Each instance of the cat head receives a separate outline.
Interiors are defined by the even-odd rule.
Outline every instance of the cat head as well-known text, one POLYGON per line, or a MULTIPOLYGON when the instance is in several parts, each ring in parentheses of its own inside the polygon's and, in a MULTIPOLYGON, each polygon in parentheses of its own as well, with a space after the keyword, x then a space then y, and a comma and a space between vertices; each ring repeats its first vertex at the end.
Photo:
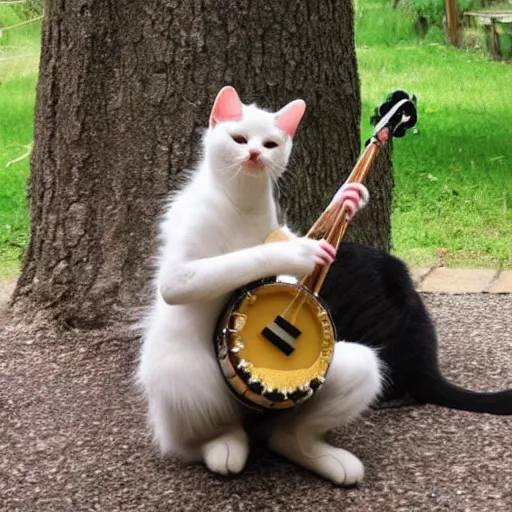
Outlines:
POLYGON ((247 175, 255 177, 268 176, 275 181, 285 172, 292 148, 292 140, 305 111, 305 102, 299 99, 291 102, 277 112, 272 113, 252 105, 243 105, 234 87, 226 86, 218 93, 212 109, 205 144, 206 155, 212 171, 218 175, 230 179, 236 175, 247 175))

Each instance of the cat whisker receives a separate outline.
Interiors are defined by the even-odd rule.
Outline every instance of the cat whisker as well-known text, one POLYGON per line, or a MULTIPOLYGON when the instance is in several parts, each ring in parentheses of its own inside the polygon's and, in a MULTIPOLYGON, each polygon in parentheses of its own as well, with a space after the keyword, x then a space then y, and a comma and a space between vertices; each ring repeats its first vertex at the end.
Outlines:
POLYGON ((282 194, 279 182, 280 181, 276 180, 274 182, 275 186, 276 194, 277 192, 277 197, 278 199, 281 198, 282 194))
MULTIPOLYGON (((242 166, 240 165, 239 164, 238 169, 235 173, 230 179, 230 181, 233 180, 239 176, 239 175, 242 171, 242 166)), ((246 175, 246 173, 243 173, 242 176, 242 180, 246 175)))
POLYGON ((297 181, 297 175, 294 173, 284 172, 286 173, 282 173, 279 177, 279 181, 287 186, 291 186, 290 187, 295 185, 297 181))
POLYGON ((274 183, 278 183, 277 182, 286 169, 286 167, 273 162, 269 162, 267 166, 269 173, 269 174, 271 178, 274 183))
MULTIPOLYGON (((220 174, 224 174, 232 173, 232 171, 236 169, 236 173, 235 171, 229 178, 228 181, 231 181, 237 178, 243 170, 241 165, 237 163, 235 163, 223 168, 217 170, 220 174)), ((242 176, 243 177, 245 176, 245 172, 242 176)))
POLYGON ((278 198, 282 197, 281 184, 282 180, 285 175, 286 167, 273 162, 269 162, 268 167, 268 171, 272 181, 275 186, 276 192, 278 198))
POLYGON ((239 165, 235 163, 222 168, 215 170, 220 174, 225 174, 231 171, 239 165))

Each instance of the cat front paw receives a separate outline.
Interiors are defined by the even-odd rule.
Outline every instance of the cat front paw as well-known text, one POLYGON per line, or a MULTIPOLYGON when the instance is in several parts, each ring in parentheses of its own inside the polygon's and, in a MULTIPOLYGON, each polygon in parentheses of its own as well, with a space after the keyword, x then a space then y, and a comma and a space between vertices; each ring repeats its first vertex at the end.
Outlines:
POLYGON ((369 203, 369 193, 367 189, 363 184, 357 183, 351 183, 342 185, 335 195, 330 205, 339 204, 343 204, 347 210, 347 220, 351 220, 355 216, 357 212, 364 208, 369 203))
POLYGON ((248 439, 246 433, 241 430, 236 430, 225 434, 214 439, 203 445, 202 450, 204 462, 210 471, 221 475, 238 474, 243 470, 248 456, 249 450, 248 439))
POLYGON ((285 256, 286 260, 286 268, 283 273, 287 273, 295 275, 302 275, 311 273, 316 265, 330 265, 334 260, 336 254, 336 250, 331 244, 324 240, 314 240, 306 237, 297 238, 287 242, 286 252, 285 256))

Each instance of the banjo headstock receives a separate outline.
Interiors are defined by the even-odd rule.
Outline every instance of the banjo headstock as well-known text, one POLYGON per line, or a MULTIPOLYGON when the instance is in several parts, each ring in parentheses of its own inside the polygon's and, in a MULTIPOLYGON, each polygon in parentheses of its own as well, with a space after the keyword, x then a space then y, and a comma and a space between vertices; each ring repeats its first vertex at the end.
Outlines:
POLYGON ((387 128, 390 136, 399 138, 404 136, 407 130, 415 126, 418 118, 416 105, 417 101, 416 95, 411 95, 403 90, 395 90, 387 96, 385 102, 375 109, 374 115, 370 119, 371 124, 375 126, 374 137, 376 137, 383 129, 387 128))

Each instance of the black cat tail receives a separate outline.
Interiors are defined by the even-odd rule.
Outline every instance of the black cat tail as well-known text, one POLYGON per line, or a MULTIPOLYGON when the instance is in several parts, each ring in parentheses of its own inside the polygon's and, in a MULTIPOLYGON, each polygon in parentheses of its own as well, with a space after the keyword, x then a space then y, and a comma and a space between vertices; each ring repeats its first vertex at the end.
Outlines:
MULTIPOLYGON (((414 344, 415 337, 428 335, 434 343, 427 344, 423 343, 418 345, 423 347, 424 352, 420 354, 416 353, 414 357, 419 359, 410 366, 413 371, 408 375, 410 393, 416 401, 465 411, 498 415, 512 415, 512 389, 494 392, 476 392, 461 387, 450 382, 441 374, 437 360, 436 337, 435 329, 432 323, 429 321, 425 324, 409 328, 409 339, 414 344), (429 351, 425 354, 425 347, 429 351)), ((424 308, 423 304, 417 304, 418 307, 424 308)), ((430 320, 426 311, 426 319, 430 320)))
POLYGON ((487 413, 497 415, 512 415, 512 390, 507 390, 495 392, 477 392, 465 389, 449 382, 439 373, 436 375, 431 375, 423 379, 420 385, 416 384, 415 388, 412 392, 413 396, 417 401, 459 410, 480 413, 487 413))

